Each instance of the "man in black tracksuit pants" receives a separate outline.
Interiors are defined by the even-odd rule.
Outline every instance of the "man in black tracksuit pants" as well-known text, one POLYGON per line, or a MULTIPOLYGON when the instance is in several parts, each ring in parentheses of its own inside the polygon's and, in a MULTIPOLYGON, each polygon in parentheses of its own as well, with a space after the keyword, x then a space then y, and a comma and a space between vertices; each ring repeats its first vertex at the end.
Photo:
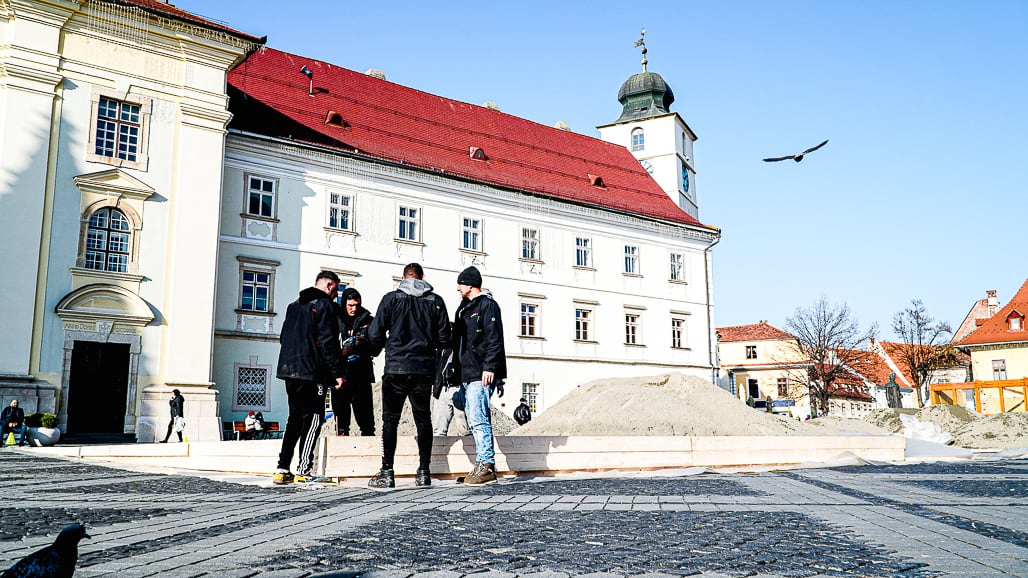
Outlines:
POLYGON ((340 279, 332 271, 322 271, 318 275, 314 286, 301 291, 298 300, 288 306, 280 337, 281 346, 277 369, 277 377, 285 381, 289 412, 276 472, 273 479, 275 484, 287 484, 295 480, 289 469, 297 441, 301 442, 296 481, 314 481, 311 471, 317 437, 324 417, 325 399, 325 383, 334 383, 337 391, 345 386, 344 371, 345 362, 342 356, 336 307, 331 297, 335 295, 340 279))
POLYGON ((431 482, 429 467, 433 440, 430 409, 430 399, 434 382, 439 350, 450 343, 450 327, 444 300, 432 291, 432 286, 423 280, 423 269, 417 262, 405 266, 403 279, 396 290, 385 295, 381 301, 368 333, 371 344, 376 348, 384 347, 386 355, 382 381, 382 436, 383 448, 382 469, 369 482, 369 487, 379 489, 395 487, 393 463, 397 441, 397 429, 405 400, 409 399, 416 428, 419 453, 419 465, 415 478, 416 486, 429 486, 431 482))
POLYGON ((375 436, 375 421, 373 411, 372 383, 375 381, 372 357, 378 353, 367 340, 367 331, 374 317, 361 304, 362 299, 360 293, 352 287, 347 287, 342 294, 342 303, 338 310, 340 328, 344 353, 347 362, 345 370, 346 387, 332 392, 332 408, 336 419, 337 435, 350 435, 351 408, 361 436, 375 436))

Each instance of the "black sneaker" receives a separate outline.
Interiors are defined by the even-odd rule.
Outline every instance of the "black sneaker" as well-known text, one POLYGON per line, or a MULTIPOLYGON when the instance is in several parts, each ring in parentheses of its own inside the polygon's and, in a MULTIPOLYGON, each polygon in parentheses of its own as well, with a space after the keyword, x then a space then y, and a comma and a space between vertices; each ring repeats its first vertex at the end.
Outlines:
POLYGON ((430 486, 432 482, 429 469, 418 469, 416 473, 415 480, 415 485, 421 487, 425 487, 430 486))
POLYGON ((395 488, 394 469, 382 469, 368 481, 368 487, 374 489, 386 489, 395 488))

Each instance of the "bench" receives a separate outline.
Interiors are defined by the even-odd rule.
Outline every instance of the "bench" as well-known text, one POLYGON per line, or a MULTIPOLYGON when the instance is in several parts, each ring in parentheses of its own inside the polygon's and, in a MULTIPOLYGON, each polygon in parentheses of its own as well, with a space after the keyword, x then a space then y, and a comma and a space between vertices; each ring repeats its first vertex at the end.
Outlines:
MULTIPOLYGON (((234 440, 238 441, 243 439, 246 432, 245 421, 223 421, 223 440, 234 440)), ((281 430, 279 422, 264 422, 264 430, 256 433, 255 439, 277 439, 282 437, 284 430, 281 430)))

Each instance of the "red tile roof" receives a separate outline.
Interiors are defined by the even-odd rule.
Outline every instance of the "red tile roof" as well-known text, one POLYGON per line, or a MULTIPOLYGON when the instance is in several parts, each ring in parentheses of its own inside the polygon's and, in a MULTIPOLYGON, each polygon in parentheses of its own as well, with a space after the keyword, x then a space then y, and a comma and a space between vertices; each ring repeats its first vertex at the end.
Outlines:
POLYGON ((788 333, 770 325, 765 321, 754 324, 717 328, 716 330, 720 337, 721 342, 759 341, 768 340, 795 340, 796 337, 788 333))
POLYGON ((961 346, 1008 343, 1021 343, 1028 342, 1028 330, 1023 320, 1019 331, 1010 331, 1008 321, 1011 314, 1015 313, 1023 316, 1028 315, 1028 279, 1006 305, 973 332, 955 345, 961 346))
POLYGON ((253 54, 229 74, 230 110, 235 114, 229 128, 321 146, 462 179, 530 194, 683 224, 708 228, 680 209, 641 166, 626 148, 584 135, 552 128, 492 109, 437 96, 323 62, 264 47, 253 54), (305 66, 313 73, 313 98, 309 94, 309 80, 300 70, 305 66), (471 146, 483 150, 486 160, 471 159, 471 146), (343 125, 327 124, 330 114, 338 114, 343 125), (600 176, 604 187, 590 185, 590 175, 600 176))
POLYGON ((125 6, 136 7, 155 15, 168 17, 208 28, 225 32, 238 37, 258 43, 263 43, 267 37, 261 38, 235 30, 224 25, 187 12, 161 0, 105 0, 111 3, 125 6))
POLYGON ((849 367, 858 374, 869 382, 878 385, 886 385, 889 381, 889 375, 892 371, 883 359, 878 355, 869 351, 857 350, 851 350, 849 367))

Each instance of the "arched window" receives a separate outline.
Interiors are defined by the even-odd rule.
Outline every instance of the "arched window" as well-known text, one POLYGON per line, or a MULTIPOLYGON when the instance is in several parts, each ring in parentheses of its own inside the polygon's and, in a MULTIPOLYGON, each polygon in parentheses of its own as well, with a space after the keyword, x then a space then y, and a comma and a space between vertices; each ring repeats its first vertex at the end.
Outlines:
POLYGON ((90 216, 87 234, 85 260, 85 267, 89 269, 117 272, 127 272, 131 247, 131 227, 129 221, 121 211, 111 208, 103 208, 96 211, 90 216))
POLYGON ((634 151, 640 151, 645 149, 644 132, 642 128, 634 128, 631 133, 631 139, 632 143, 631 150, 634 151))

